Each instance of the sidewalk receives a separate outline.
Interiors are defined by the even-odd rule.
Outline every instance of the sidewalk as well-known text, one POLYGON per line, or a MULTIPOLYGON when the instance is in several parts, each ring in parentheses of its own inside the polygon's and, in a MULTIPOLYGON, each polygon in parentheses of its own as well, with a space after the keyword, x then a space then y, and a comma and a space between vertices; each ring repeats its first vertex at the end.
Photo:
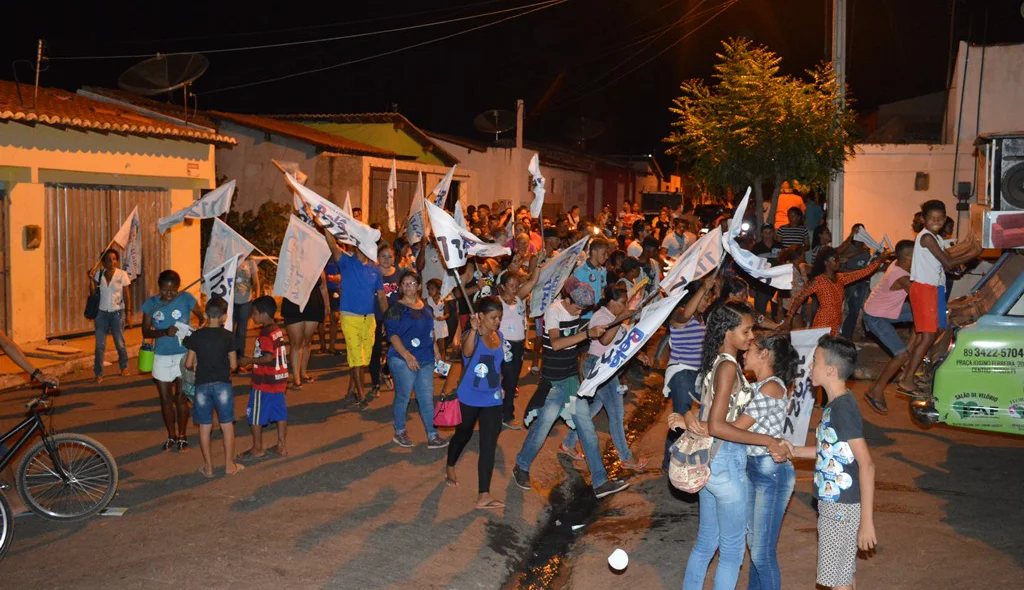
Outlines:
MULTIPOLYGON (((23 350, 32 364, 48 373, 58 376, 66 375, 78 370, 88 370, 92 368, 95 348, 95 335, 89 334, 80 337, 64 339, 53 339, 51 344, 46 341, 34 342, 23 346, 23 350), (40 347, 61 346, 78 350, 74 352, 63 353, 40 350, 40 347)), ((5 355, 0 355, 0 391, 23 386, 29 383, 29 376, 16 366, 10 358, 5 355)), ((129 370, 133 369, 142 342, 141 327, 136 327, 125 331, 125 342, 129 357, 129 370)), ((117 373, 117 352, 112 339, 108 337, 104 360, 113 364, 113 368, 105 369, 112 375, 117 373)))

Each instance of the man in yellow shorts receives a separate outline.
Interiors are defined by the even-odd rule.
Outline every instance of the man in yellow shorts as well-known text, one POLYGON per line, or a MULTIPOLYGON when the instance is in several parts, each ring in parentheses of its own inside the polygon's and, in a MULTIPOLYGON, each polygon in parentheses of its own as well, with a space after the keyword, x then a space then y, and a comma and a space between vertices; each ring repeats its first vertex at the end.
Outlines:
POLYGON ((376 324, 374 312, 374 296, 376 298, 381 310, 386 312, 388 304, 385 296, 381 271, 359 250, 354 248, 349 252, 336 248, 332 248, 334 257, 341 276, 341 300, 340 304, 341 326, 344 335, 350 379, 346 401, 362 410, 367 407, 363 387, 364 368, 369 366, 376 332, 376 324))

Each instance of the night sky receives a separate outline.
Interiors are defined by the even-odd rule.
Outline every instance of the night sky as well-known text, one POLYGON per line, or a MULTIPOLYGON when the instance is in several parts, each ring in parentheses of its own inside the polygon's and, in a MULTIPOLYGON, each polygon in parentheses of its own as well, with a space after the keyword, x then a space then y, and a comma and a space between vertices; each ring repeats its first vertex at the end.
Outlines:
MULTIPOLYGON (((517 97, 527 101, 527 138, 563 141, 566 122, 583 116, 604 123, 607 131, 587 147, 609 153, 659 153, 671 119, 667 109, 681 79, 708 76, 721 39, 745 35, 781 54, 786 72, 797 73, 830 56, 830 0, 567 0, 561 4, 444 41, 357 64, 247 88, 217 92, 226 87, 352 60, 440 37, 516 14, 512 12, 422 29, 293 47, 209 54, 210 69, 194 86, 200 108, 255 113, 390 111, 393 104, 421 128, 486 140, 471 124, 477 113, 494 108, 513 109, 517 97)), ((5 58, 34 60, 36 38, 45 38, 50 61, 41 84, 75 90, 84 85, 115 87, 119 73, 142 58, 61 60, 62 56, 97 56, 204 50, 294 41, 374 31, 457 18, 533 4, 540 0, 453 0, 446 2, 330 2, 317 10, 316 3, 277 3, 275 8, 258 8, 257 2, 77 3, 78 10, 44 11, 24 20, 10 20, 0 45, 5 58)), ((950 0, 850 0, 849 82, 861 112, 883 103, 944 89, 949 59, 950 0)), ((973 42, 1024 42, 1020 0, 958 0, 956 6, 955 37, 965 39, 971 14, 973 42), (988 29, 984 27, 984 7, 989 7, 988 29)), ((32 80, 31 66, 19 64, 19 79, 32 80)))

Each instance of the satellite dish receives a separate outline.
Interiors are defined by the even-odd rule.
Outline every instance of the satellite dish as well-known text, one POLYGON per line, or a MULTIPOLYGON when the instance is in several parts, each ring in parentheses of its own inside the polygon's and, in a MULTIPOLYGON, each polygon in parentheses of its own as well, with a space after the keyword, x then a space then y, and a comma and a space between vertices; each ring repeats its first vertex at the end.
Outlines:
POLYGON ((603 123, 583 117, 576 119, 570 119, 563 127, 563 132, 566 137, 573 140, 581 145, 585 145, 586 141, 599 137, 605 132, 605 126, 603 123))
POLYGON ((180 88, 187 88, 207 70, 209 63, 206 57, 197 53, 188 53, 163 56, 158 55, 137 64, 122 73, 118 81, 119 88, 145 97, 167 93, 180 88))
POLYGON ((495 135, 495 142, 499 140, 500 134, 516 128, 516 116, 513 112, 506 110, 493 109, 484 112, 475 117, 473 123, 475 128, 481 132, 495 135))

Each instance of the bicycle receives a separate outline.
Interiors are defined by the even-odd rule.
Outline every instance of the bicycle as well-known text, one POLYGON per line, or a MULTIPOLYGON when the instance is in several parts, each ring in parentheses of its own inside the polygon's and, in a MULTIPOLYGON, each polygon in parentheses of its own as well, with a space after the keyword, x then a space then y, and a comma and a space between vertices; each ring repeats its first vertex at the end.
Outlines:
MULTIPOLYGON (((26 404, 28 415, 26 419, 0 437, 0 446, 17 437, 17 441, 0 459, 0 471, 6 468, 24 445, 38 432, 41 438, 25 452, 15 472, 15 487, 28 508, 40 517, 57 521, 76 521, 91 517, 106 508, 117 490, 118 470, 114 457, 102 444, 87 436, 71 433, 56 433, 46 427, 41 414, 51 407, 50 387, 44 385, 42 394, 26 404)), ((13 516, 4 495, 0 492, 0 559, 4 555, 10 543, 13 532, 13 516)))

